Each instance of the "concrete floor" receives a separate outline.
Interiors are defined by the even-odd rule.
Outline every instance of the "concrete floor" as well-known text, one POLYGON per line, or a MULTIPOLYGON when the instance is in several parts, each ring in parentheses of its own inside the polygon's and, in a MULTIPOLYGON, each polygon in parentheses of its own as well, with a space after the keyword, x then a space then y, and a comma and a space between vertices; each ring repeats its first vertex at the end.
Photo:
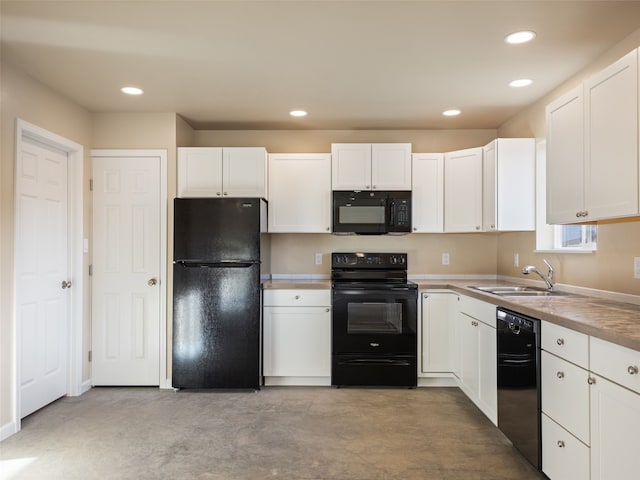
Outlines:
POLYGON ((0 479, 177 479, 250 480, 271 479, 304 480, 539 480, 543 478, 517 453, 506 439, 457 388, 383 389, 341 389, 318 387, 267 387, 259 392, 175 392, 153 388, 94 388, 81 397, 64 398, 24 419, 21 431, 0 444, 0 479))

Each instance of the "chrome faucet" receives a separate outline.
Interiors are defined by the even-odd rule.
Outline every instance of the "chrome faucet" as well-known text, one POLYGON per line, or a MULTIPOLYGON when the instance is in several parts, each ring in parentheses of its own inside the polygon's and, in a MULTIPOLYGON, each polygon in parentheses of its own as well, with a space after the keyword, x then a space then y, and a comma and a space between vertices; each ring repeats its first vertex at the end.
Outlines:
POLYGON ((553 278, 554 270, 550 263, 544 258, 544 262, 548 268, 548 271, 546 276, 539 271, 535 266, 530 265, 523 267, 522 274, 526 275, 531 273, 535 273, 542 278, 545 282, 549 291, 553 291, 553 278))

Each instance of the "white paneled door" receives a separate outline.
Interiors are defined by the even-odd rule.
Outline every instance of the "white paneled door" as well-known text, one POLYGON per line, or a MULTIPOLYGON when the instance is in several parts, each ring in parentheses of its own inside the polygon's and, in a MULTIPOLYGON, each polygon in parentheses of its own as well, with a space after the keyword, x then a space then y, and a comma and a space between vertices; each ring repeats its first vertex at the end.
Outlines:
POLYGON ((161 258, 160 187, 161 164, 158 157, 125 156, 97 157, 92 158, 93 178, 93 279, 92 314, 92 385, 160 385, 160 288, 161 258))
POLYGON ((69 337, 70 271, 68 258, 67 154, 33 140, 23 139, 18 157, 16 177, 16 314, 18 342, 20 417, 26 416, 67 393, 68 385, 68 347, 69 337))

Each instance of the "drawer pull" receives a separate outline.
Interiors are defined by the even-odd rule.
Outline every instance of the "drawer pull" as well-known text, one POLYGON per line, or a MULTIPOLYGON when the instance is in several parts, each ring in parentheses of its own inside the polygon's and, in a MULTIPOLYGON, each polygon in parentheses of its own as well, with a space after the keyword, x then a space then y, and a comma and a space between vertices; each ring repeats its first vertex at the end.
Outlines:
POLYGON ((564 341, 565 342, 563 338, 558 338, 557 341, 557 345, 561 346, 564 345, 564 341))
POLYGON ((638 366, 629 366, 627 370, 630 375, 637 375, 639 371, 639 370, 638 366))
POLYGON ((295 298, 296 300, 300 299, 300 295, 296 295, 295 298))
POLYGON ((593 377, 588 377, 587 383, 590 385, 592 385, 596 383, 596 379, 593 377))
POLYGON ((325 312, 326 310, 326 312, 330 312, 330 308, 326 308, 325 312))
POLYGON ((560 439, 557 443, 557 446, 560 448, 564 448, 565 446, 565 442, 561 440, 560 439))
POLYGON ((564 372, 560 371, 558 371, 557 374, 557 378, 559 379, 563 379, 565 375, 564 376, 564 372))

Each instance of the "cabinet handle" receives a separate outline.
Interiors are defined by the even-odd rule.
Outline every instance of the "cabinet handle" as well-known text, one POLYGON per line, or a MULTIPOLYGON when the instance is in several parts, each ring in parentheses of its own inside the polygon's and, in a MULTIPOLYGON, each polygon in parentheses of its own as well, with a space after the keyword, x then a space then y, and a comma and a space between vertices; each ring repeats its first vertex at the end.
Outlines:
POLYGON ((300 297, 299 295, 295 295, 295 299, 297 300, 301 298, 300 297))
POLYGON ((564 372, 560 371, 558 371, 557 374, 557 378, 559 379, 563 379, 565 375, 564 376, 564 372))
POLYGON ((417 227, 414 227, 413 230, 416 231, 417 231, 417 227))
POLYGON ((330 308, 326 308, 325 312, 326 310, 326 312, 330 312, 330 308))
POLYGON ((557 443, 557 446, 560 448, 564 448, 565 446, 565 442, 561 440, 560 439, 557 443))
POLYGON ((330 227, 326 227, 326 231, 330 231, 330 227))
POLYGON ((480 230, 482 228, 480 226, 476 226, 475 228, 476 230, 480 230))
POLYGON ((593 377, 588 377, 587 383, 590 385, 592 385, 596 383, 596 379, 593 377))
POLYGON ((638 366, 629 366, 627 370, 630 375, 637 375, 639 371, 639 370, 638 366))
POLYGON ((216 194, 217 196, 221 196, 221 192, 216 192, 216 194))
POLYGON ((376 185, 372 185, 372 189, 376 189, 378 187, 376 185))
POLYGON ((582 212, 578 211, 580 212, 576 212, 575 216, 578 218, 582 216, 582 212))
POLYGON ((476 321, 472 321, 471 324, 473 326, 478 326, 478 322, 476 321))
POLYGON ((561 346, 564 345, 564 341, 565 342, 563 338, 558 338, 557 341, 557 345, 561 346))
POLYGON ((223 195, 226 196, 228 195, 228 192, 224 192, 223 195))

